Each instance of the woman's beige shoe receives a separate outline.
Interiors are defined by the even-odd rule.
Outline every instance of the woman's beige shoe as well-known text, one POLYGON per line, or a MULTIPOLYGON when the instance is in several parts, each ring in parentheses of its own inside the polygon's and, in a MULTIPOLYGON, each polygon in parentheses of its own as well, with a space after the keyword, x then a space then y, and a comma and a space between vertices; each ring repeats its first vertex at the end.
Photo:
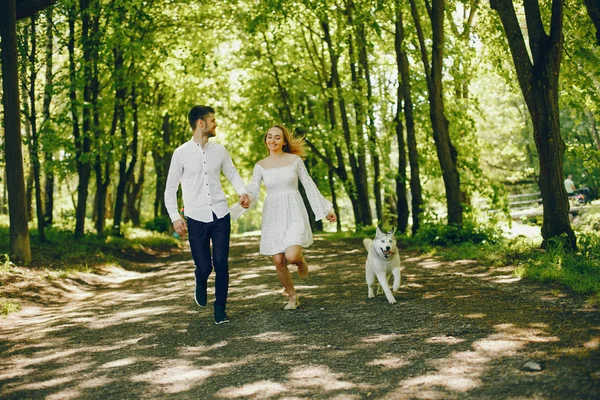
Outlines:
POLYGON ((290 300, 284 308, 284 310, 295 310, 300 304, 299 300, 299 296, 297 293, 294 301, 290 300))

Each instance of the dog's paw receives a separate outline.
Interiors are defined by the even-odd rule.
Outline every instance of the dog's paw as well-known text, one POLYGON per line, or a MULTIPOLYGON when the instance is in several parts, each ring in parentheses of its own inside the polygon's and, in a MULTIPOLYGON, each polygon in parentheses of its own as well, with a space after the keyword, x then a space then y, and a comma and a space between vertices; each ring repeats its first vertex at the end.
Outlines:
POLYGON ((394 299, 388 299, 389 304, 392 305, 396 303, 396 300, 394 299))

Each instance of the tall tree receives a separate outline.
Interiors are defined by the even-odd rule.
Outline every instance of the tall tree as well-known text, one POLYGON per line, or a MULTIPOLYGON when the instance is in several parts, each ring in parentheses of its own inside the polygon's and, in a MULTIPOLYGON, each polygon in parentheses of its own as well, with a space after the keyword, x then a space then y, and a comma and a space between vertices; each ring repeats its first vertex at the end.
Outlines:
MULTIPOLYGON (((53 82, 53 58, 54 46, 53 23, 53 7, 49 7, 46 11, 46 41, 45 64, 45 81, 44 90, 42 131, 47 138, 51 135, 50 122, 50 107, 54 91, 53 82)), ((49 225, 53 225, 54 197, 54 191, 55 181, 54 176, 53 153, 51 149, 44 151, 45 166, 44 213, 45 222, 49 225)))
POLYGON ((565 144, 560 131, 558 98, 560 66, 563 47, 563 0, 552 0, 552 5, 549 35, 545 31, 539 4, 537 0, 524 0, 525 13, 531 58, 526 45, 512 1, 504 0, 491 0, 490 5, 498 14, 502 23, 512 56, 519 83, 533 123, 534 137, 539 158, 540 168, 539 185, 543 202, 543 213, 542 236, 546 246, 549 240, 566 234, 568 246, 576 250, 576 237, 570 225, 568 197, 564 186, 563 159, 565 144))
POLYGON ((30 17, 30 25, 31 29, 30 33, 31 45, 29 56, 29 66, 30 70, 29 79, 29 100, 30 112, 29 119, 31 130, 31 136, 29 146, 30 161, 32 165, 32 173, 34 182, 36 206, 36 210, 38 234, 40 241, 46 242, 45 227, 45 221, 43 209, 40 164, 39 137, 38 123, 36 101, 36 96, 37 64, 36 60, 37 46, 37 34, 36 30, 37 18, 35 14, 30 17))
POLYGON ((408 216, 408 207, 406 197, 406 156, 404 156, 404 136, 401 113, 401 104, 403 110, 406 129, 406 142, 408 149, 408 155, 410 167, 410 182, 412 217, 412 231, 413 235, 417 232, 420 226, 420 216, 422 208, 422 190, 420 178, 417 146, 413 108, 412 92, 410 78, 409 64, 405 46, 405 38, 402 5, 398 0, 395 3, 395 46, 398 75, 398 83, 396 126, 400 157, 397 185, 398 230, 405 233, 408 216))
POLYGON ((431 64, 429 62, 428 52, 418 11, 416 0, 410 0, 411 9, 419 41, 421 56, 425 71, 430 108, 430 117, 432 125, 433 136, 442 173, 446 194, 446 200, 449 224, 461 226, 463 221, 463 212, 461 202, 460 179, 457 166, 458 153, 451 140, 448 120, 445 115, 442 77, 444 57, 444 26, 445 0, 432 0, 431 7, 427 2, 432 31, 431 64))
POLYGON ((10 234, 10 251, 18 258, 26 262, 31 261, 31 251, 26 208, 20 121, 20 110, 17 45, 16 30, 16 0, 2 0, 0 3, 2 11, 0 15, 0 31, 2 50, 2 75, 3 89, 2 98, 4 110, 5 154, 9 203, 10 234))

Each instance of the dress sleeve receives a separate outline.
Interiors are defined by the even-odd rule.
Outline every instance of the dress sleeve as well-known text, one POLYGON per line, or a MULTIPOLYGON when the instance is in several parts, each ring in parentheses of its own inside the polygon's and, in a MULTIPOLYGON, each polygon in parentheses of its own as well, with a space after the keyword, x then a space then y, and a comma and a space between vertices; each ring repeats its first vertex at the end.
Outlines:
POLYGON ((314 214, 317 221, 325 218, 333 206, 332 203, 322 196, 319 190, 309 174, 304 164, 300 158, 296 163, 296 169, 299 179, 303 186, 314 214))
POLYGON ((257 164, 256 164, 253 171, 253 175, 250 184, 246 188, 246 192, 250 199, 250 207, 247 209, 243 208, 239 203, 240 202, 236 203, 230 207, 230 213, 232 220, 236 220, 241 217, 244 213, 255 205, 258 199, 260 191, 260 187, 262 180, 262 168, 257 164))

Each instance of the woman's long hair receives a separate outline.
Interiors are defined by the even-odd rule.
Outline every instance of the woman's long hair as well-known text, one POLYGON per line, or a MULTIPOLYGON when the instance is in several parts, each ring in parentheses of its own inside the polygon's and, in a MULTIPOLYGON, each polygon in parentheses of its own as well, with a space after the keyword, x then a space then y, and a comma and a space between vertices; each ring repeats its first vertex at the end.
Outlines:
POLYGON ((273 128, 277 128, 282 131, 283 135, 284 143, 282 150, 285 152, 299 156, 303 161, 306 157, 306 147, 303 138, 296 137, 291 134, 284 126, 279 124, 275 124, 270 128, 267 131, 264 136, 263 142, 266 144, 267 135, 269 130, 273 128))

